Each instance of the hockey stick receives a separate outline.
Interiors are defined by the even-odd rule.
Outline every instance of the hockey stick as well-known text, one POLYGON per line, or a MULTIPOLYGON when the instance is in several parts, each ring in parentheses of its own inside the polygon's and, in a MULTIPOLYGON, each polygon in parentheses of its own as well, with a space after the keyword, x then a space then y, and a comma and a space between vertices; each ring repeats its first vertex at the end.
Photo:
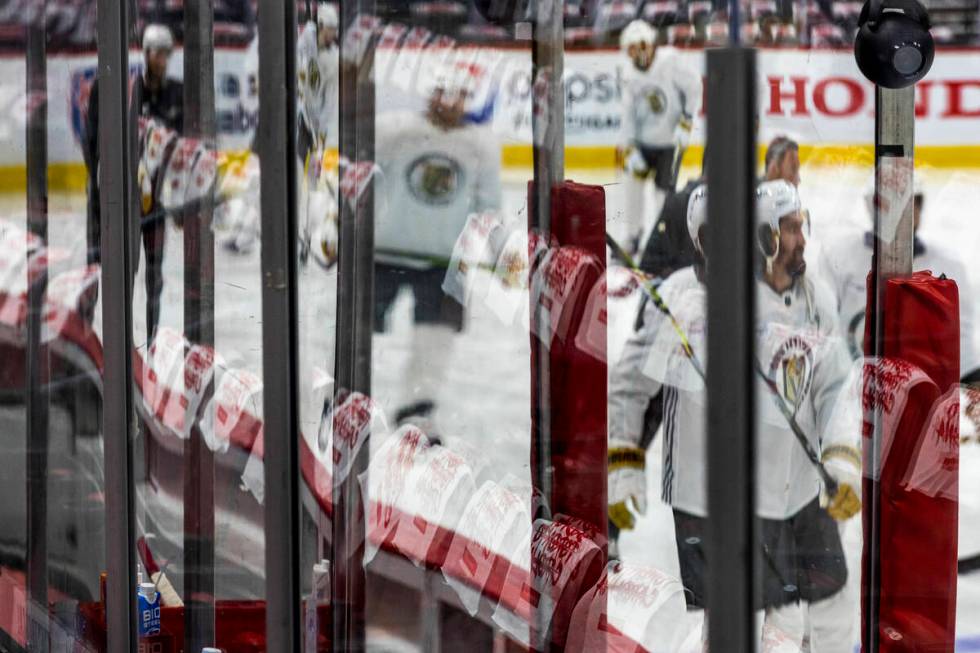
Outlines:
POLYGON ((754 359, 755 369, 758 375, 765 383, 774 401, 796 436, 806 455, 813 464, 824 483, 830 496, 836 494, 838 487, 837 481, 827 471, 810 442, 802 431, 781 395, 775 382, 763 372, 758 359, 754 359))
MULTIPOLYGON (((606 241, 616 256, 624 261, 628 267, 636 274, 643 288, 654 304, 670 321, 681 342, 685 354, 702 380, 706 382, 704 369, 680 326, 661 296, 638 267, 630 255, 626 253, 611 235, 606 233, 606 241)), ((836 495, 838 485, 820 460, 805 434, 784 402, 774 381, 765 375, 757 359, 755 359, 755 370, 766 386, 810 462, 814 467, 823 481, 830 496, 836 495)))
POLYGON ((675 146, 675 154, 672 163, 672 171, 671 181, 675 190, 681 166, 686 147, 682 148, 679 144, 675 146))
POLYGON ((639 268, 633 259, 607 231, 605 240, 612 250, 614 255, 621 259, 635 274, 649 297, 654 304, 669 320, 680 340, 684 353, 693 366, 699 377, 706 383, 706 375, 703 367, 688 340, 682 328, 656 289, 650 282, 647 277, 639 268))

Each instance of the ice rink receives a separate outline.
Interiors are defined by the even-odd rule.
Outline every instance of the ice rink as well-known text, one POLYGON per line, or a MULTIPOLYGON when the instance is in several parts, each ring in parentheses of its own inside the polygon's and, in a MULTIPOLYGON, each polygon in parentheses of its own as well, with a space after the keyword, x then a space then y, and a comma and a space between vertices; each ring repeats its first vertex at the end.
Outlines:
MULTIPOLYGON (((500 481, 508 474, 529 479, 530 371, 525 291, 490 286, 498 282, 487 276, 479 282, 485 287, 467 307, 467 327, 455 340, 452 361, 439 396, 439 427, 449 443, 455 441, 478 457, 482 476, 500 481)), ((220 244, 226 235, 218 231, 215 264, 215 349, 229 364, 261 374, 262 361, 260 253, 257 248, 246 255, 231 252, 220 244)), ((980 221, 976 215, 980 202, 980 171, 923 170, 919 174, 926 197, 921 235, 928 243, 944 247, 969 264, 971 288, 980 288, 980 221)), ((811 274, 821 274, 816 263, 820 247, 830 247, 839 238, 857 237, 869 225, 863 198, 872 172, 866 167, 803 167, 800 190, 804 204, 811 211, 812 237, 806 252, 811 274)), ((319 427, 323 394, 312 390, 314 379, 333 372, 336 276, 312 263, 300 268, 301 377, 303 388, 302 426, 305 433, 315 434, 319 427)), ((648 456, 649 509, 634 532, 625 533, 620 541, 622 558, 678 575, 670 509, 659 502, 660 472, 660 437, 656 438, 648 456)), ((389 332, 375 337, 373 345, 373 397, 390 416, 398 406, 399 392, 412 381, 404 375, 412 344, 411 299, 404 294, 395 305, 389 332)), ((961 447, 960 506, 961 550, 980 554, 980 445, 974 441, 961 447)), ((51 246, 65 248, 73 265, 84 263, 85 196, 79 194, 51 196, 49 230, 51 246)), ((168 224, 164 260, 164 285, 161 324, 182 331, 183 287, 182 233, 174 224, 168 224)), ((980 571, 960 577, 957 598, 957 651, 980 651, 980 571)), ((635 317, 640 293, 609 301, 609 364, 614 364, 635 317)), ((503 212, 508 219, 525 222, 527 172, 510 170, 505 173, 503 212)), ((571 171, 567 177, 583 182, 607 184, 607 221, 619 220, 619 189, 614 171, 571 171)), ((134 343, 145 348, 145 296, 141 262, 134 286, 134 343)), ((860 523, 853 519, 845 525, 844 540, 853 569, 860 559, 860 523)), ((1 219, 24 224, 23 196, 5 196, 0 201, 1 219)), ((384 435, 373 434, 372 450, 383 444, 384 435)), ((699 615, 691 614, 691 632, 699 626, 699 615)), ((856 588, 852 588, 855 620, 858 615, 856 588)))

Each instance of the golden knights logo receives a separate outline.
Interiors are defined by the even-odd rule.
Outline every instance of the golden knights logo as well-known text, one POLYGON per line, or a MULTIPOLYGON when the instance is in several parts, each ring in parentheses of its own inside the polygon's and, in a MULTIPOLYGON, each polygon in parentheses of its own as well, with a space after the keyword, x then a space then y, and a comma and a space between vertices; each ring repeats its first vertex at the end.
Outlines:
POLYGON ((307 72, 306 72, 308 84, 311 89, 318 89, 320 82, 320 71, 317 60, 311 57, 307 64, 307 72))
POLYGON ((799 409, 809 390, 812 381, 814 362, 813 350, 811 346, 803 336, 793 336, 782 343, 775 352, 770 364, 769 375, 776 383, 782 397, 794 412, 799 409))
POLYGON ((667 104, 667 99, 666 95, 662 89, 658 87, 653 87, 646 95, 647 102, 651 111, 656 114, 661 114, 666 110, 667 104))
POLYGON ((409 164, 406 175, 406 183, 413 196, 421 202, 432 205, 446 205, 452 203, 456 196, 462 183, 462 171, 458 162, 444 155, 435 153, 422 155, 409 164))

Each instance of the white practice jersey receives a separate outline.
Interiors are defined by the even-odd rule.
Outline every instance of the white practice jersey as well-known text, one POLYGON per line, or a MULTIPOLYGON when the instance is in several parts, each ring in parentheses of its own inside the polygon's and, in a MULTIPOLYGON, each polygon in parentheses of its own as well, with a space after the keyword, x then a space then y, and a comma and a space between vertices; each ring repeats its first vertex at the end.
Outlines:
POLYGON ((664 48, 658 48, 654 61, 648 70, 642 71, 636 68, 630 60, 626 62, 623 80, 623 111, 621 129, 621 142, 623 146, 640 145, 652 147, 666 147, 675 145, 675 132, 681 119, 694 120, 700 111, 702 100, 702 86, 700 72, 685 66, 677 56, 664 48))
MULTIPOLYGON (((857 358, 863 355, 863 341, 865 325, 866 293, 866 283, 872 260, 872 244, 870 232, 849 231, 831 243, 825 243, 821 251, 820 270, 834 294, 839 317, 840 331, 844 336, 851 356, 857 358)), ((913 262, 913 270, 929 270, 936 276, 943 274, 957 282, 959 289, 960 315, 960 356, 961 374, 965 374, 980 366, 973 330, 974 314, 973 294, 965 265, 952 254, 931 243, 925 243, 917 237, 913 262)))
POLYGON ((339 85, 339 50, 334 43, 326 48, 317 48, 317 28, 315 22, 308 22, 304 27, 297 42, 297 76, 298 106, 301 118, 315 137, 324 142, 328 134, 336 134, 339 85))
POLYGON ((376 159, 381 173, 375 187, 375 243, 378 261, 417 267, 429 267, 442 261, 446 265, 469 214, 499 208, 501 199, 499 147, 489 126, 468 124, 451 130, 444 130, 432 124, 423 114, 415 112, 393 112, 379 115, 376 130, 376 159))
MULTIPOLYGON (((849 371, 849 360, 836 333, 836 319, 828 292, 804 277, 781 295, 762 282, 757 282, 757 356, 762 368, 778 385, 781 399, 795 414, 797 421, 818 454, 822 447, 838 444, 857 447, 859 432, 838 432, 835 411, 849 371)), ((676 385, 652 371, 666 368, 650 358, 660 356, 663 348, 650 346, 672 330, 668 320, 651 302, 646 303, 643 327, 629 339, 619 362, 610 373, 609 438, 640 443, 645 411, 651 397, 664 389, 662 500, 681 511, 707 517, 706 474, 706 393, 704 386, 676 385)), ((774 395, 762 380, 757 378, 757 514, 766 519, 785 519, 795 514, 818 495, 821 486, 817 473, 774 402, 774 395)), ((697 280, 692 266, 673 273, 658 290, 685 330, 700 361, 705 362, 705 287, 697 280)))

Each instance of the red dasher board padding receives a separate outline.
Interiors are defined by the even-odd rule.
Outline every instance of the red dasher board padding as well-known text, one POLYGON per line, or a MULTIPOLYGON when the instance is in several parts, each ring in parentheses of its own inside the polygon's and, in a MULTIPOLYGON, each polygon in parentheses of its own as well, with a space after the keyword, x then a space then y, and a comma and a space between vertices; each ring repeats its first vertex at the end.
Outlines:
MULTIPOLYGON (((877 628, 880 651, 954 651, 957 574, 957 532, 959 437, 958 392, 959 368, 959 303, 956 282, 924 271, 886 281, 883 312, 883 362, 866 364, 864 382, 864 534, 862 602, 866 608, 871 602, 869 591, 878 593, 877 628), (873 517, 871 507, 874 485, 871 443, 872 419, 876 406, 881 417, 881 470, 876 489, 880 492, 880 511, 877 521, 879 547, 872 551, 873 517), (876 576, 868 576, 875 566, 876 576)), ((868 612, 863 609, 862 650, 871 650, 867 625, 868 612)), ((873 297, 869 278, 868 318, 873 314, 873 297)), ((866 350, 869 346, 871 319, 867 319, 866 350)))
MULTIPOLYGON (((532 407, 545 397, 550 424, 551 462, 553 469, 552 496, 548 497, 552 514, 562 514, 583 520, 595 528, 594 532, 603 543, 607 532, 606 483, 607 419, 605 336, 605 199, 603 187, 565 181, 552 188, 551 201, 550 241, 544 252, 531 262, 531 300, 532 407), (547 341, 548 361, 547 393, 544 397, 534 381, 538 376, 541 340, 547 341), (543 306, 551 320, 548 327, 537 329, 534 324, 543 306)), ((532 433, 538 433, 540 415, 532 408, 532 433)), ((528 208, 534 210, 534 191, 532 182, 528 187, 528 208)))

